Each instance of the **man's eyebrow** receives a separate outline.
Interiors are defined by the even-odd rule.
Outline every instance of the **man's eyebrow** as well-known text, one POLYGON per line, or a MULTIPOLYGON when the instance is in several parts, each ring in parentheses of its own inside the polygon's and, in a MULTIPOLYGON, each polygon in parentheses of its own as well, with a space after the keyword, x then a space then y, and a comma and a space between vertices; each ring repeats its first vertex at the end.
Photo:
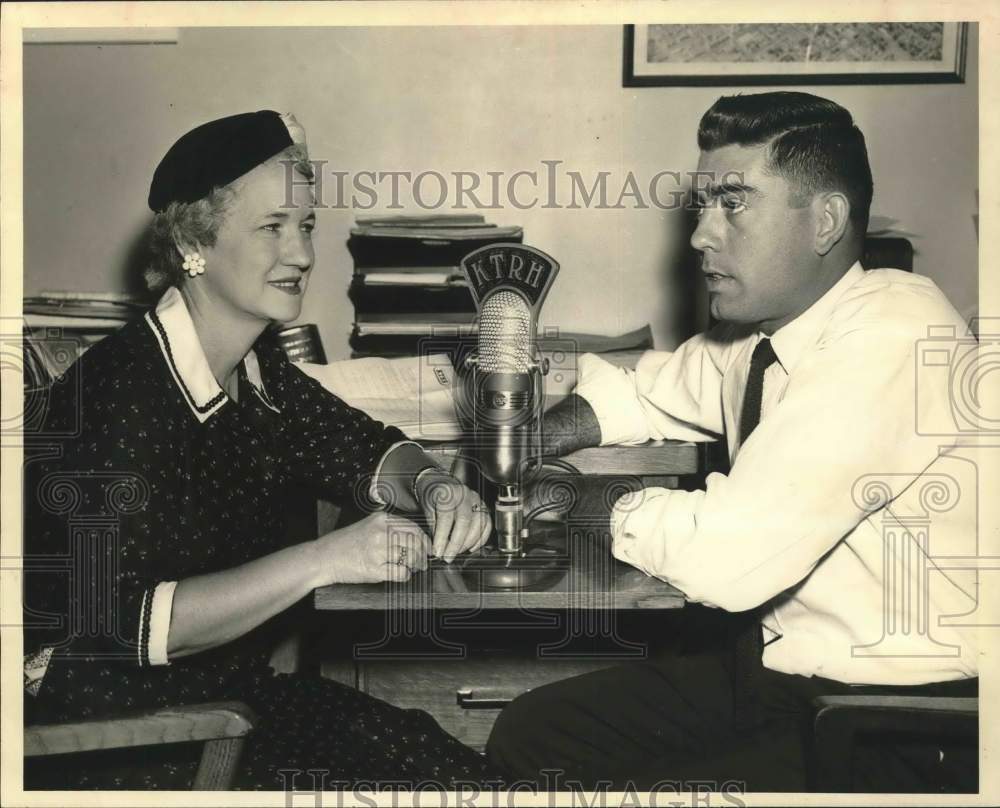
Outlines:
POLYGON ((729 194, 734 194, 742 196, 759 195, 760 191, 757 187, 744 183, 737 182, 710 185, 707 190, 707 195, 705 189, 698 189, 698 196, 701 198, 707 197, 713 199, 729 194))

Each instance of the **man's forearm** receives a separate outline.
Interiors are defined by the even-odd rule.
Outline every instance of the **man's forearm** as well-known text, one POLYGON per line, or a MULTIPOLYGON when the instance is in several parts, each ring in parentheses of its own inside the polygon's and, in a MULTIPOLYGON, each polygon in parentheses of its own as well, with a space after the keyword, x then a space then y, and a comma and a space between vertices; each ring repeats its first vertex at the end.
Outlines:
POLYGON ((543 424, 543 446, 546 454, 561 456, 576 450, 601 445, 601 431, 596 415, 588 402, 580 396, 572 394, 567 398, 560 402, 545 413, 543 424))

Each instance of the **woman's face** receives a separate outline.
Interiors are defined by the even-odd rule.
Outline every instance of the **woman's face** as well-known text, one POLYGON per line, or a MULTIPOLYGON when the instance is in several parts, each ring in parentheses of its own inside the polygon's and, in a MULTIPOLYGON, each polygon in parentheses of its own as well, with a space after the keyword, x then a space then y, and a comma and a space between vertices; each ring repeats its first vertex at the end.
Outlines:
POLYGON ((286 199, 288 179, 285 172, 293 170, 276 160, 256 167, 237 181, 235 193, 218 231, 215 246, 200 248, 206 264, 204 273, 187 282, 200 285, 198 290, 242 319, 287 322, 299 317, 308 276, 314 260, 312 234, 315 224, 313 190, 300 175, 295 174, 290 199, 286 199))

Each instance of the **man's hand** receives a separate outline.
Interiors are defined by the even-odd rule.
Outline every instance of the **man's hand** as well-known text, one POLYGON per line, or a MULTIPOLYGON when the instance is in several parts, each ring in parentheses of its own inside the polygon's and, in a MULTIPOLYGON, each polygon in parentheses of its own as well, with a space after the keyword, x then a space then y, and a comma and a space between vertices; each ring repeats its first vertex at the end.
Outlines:
POLYGON ((442 470, 433 470, 422 475, 417 482, 415 493, 422 509, 427 518, 432 537, 432 553, 450 564, 459 553, 478 549, 485 543, 492 529, 492 522, 487 507, 476 493, 442 470))

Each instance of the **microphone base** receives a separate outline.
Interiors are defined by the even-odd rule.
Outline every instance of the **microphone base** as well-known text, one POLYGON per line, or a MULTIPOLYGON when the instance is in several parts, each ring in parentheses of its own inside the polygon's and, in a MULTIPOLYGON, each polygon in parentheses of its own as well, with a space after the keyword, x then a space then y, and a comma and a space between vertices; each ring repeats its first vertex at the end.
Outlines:
POLYGON ((566 525, 562 523, 550 523, 532 529, 529 537, 519 552, 515 553, 500 552, 494 545, 488 545, 477 552, 460 560, 462 575, 470 586, 481 589, 508 590, 547 590, 564 579, 569 569, 566 525))

